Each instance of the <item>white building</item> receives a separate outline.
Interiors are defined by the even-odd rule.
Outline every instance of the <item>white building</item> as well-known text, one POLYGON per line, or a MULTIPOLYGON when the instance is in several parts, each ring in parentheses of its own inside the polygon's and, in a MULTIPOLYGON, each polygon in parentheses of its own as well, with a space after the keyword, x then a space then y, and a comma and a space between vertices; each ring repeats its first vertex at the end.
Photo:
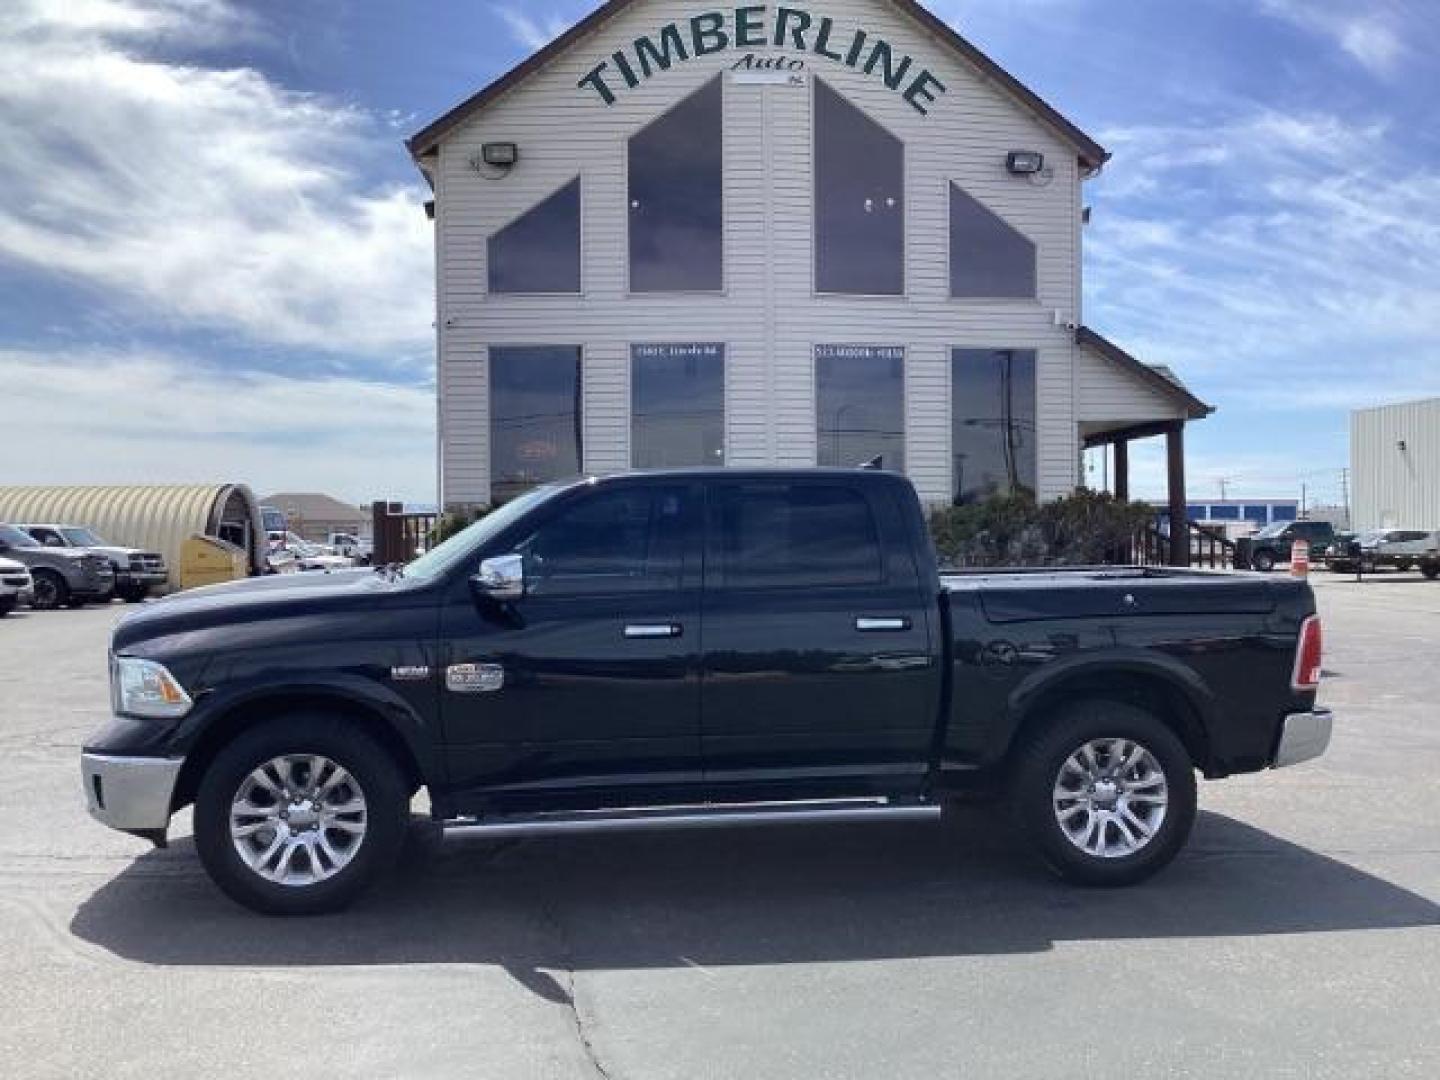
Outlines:
POLYGON ((1351 459, 1353 522, 1361 530, 1388 528, 1440 530, 1440 398, 1360 410, 1351 415, 1351 459))
POLYGON ((1129 438, 1170 436, 1173 503, 1184 508, 1183 424, 1211 412, 1169 373, 1141 363, 1082 325, 1082 186, 1109 158, 1105 150, 923 7, 908 0, 830 0, 720 8, 682 0, 611 0, 555 42, 414 136, 407 145, 435 191, 441 495, 445 505, 488 504, 551 477, 664 465, 855 465, 875 458, 909 475, 932 505, 1020 486, 1054 498, 1079 485, 1083 448, 1114 443, 1123 491, 1129 438))

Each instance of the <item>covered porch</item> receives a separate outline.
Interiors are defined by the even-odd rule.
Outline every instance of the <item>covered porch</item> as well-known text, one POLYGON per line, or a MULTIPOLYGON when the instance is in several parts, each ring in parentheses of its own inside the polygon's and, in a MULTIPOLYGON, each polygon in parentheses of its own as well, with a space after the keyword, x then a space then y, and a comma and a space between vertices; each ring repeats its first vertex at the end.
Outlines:
POLYGON ((1167 487, 1165 504, 1170 524, 1166 563, 1177 567, 1191 564, 1191 537, 1188 525, 1185 430, 1188 423, 1208 417, 1215 410, 1190 392, 1174 373, 1165 368, 1145 364, 1095 331, 1083 326, 1078 332, 1077 417, 1082 446, 1086 450, 1104 448, 1112 457, 1110 488, 1117 498, 1131 498, 1130 444, 1138 440, 1160 437, 1165 438, 1167 487))

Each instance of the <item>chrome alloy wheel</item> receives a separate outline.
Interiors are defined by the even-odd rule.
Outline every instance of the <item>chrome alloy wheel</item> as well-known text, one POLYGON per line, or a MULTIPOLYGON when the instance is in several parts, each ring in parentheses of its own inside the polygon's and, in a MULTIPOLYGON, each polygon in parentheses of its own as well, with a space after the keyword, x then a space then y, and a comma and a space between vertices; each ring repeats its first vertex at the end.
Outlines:
POLYGON ((1105 738, 1088 741, 1067 758, 1059 770, 1052 795, 1055 819, 1072 845, 1091 856, 1106 859, 1124 858, 1142 851, 1158 833, 1166 817, 1169 784, 1157 759, 1144 745, 1124 738, 1105 738))
POLYGON ((249 774, 241 783, 230 807, 230 834, 237 854, 252 871, 269 881, 286 886, 310 886, 332 878, 352 861, 363 843, 368 825, 365 795, 352 774, 330 759, 319 755, 287 755, 273 759, 249 774))

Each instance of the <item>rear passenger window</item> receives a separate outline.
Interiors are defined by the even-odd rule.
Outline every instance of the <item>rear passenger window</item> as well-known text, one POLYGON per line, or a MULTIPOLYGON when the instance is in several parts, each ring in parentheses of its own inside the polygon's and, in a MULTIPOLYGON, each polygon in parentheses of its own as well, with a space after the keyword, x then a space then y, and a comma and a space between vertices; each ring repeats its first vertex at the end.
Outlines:
POLYGON ((537 596, 587 595, 675 590, 680 587, 683 562, 686 495, 681 488, 644 488, 610 491, 588 497, 554 516, 514 549, 525 557, 527 590, 537 596))
POLYGON ((837 484, 752 484, 718 486, 712 520, 718 551, 717 584, 729 588, 825 587, 881 584, 885 576, 877 523, 867 500, 860 491, 837 484))

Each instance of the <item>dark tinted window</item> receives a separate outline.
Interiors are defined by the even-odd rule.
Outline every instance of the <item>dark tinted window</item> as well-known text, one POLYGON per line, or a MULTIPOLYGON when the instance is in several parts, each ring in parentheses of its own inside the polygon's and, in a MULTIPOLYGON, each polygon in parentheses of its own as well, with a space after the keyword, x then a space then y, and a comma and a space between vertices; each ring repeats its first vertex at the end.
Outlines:
POLYGON ((1260 505, 1249 505, 1244 508, 1244 516, 1246 520, 1262 524, 1268 523, 1269 517, 1268 507, 1260 505))
POLYGON ((842 485, 761 483, 721 486, 716 490, 714 520, 719 553, 718 577, 721 585, 732 588, 761 587, 813 587, 879 584, 884 578, 877 523, 862 492, 842 485))
POLYGON ((955 350, 952 355, 952 476, 957 504, 980 501, 998 494, 1037 491, 1036 354, 1029 350, 955 350))
POLYGON ((488 246, 489 290, 494 293, 579 293, 581 288, 581 184, 579 177, 491 237, 488 246))
POLYGON ((1298 511, 1296 507, 1290 506, 1275 506, 1272 511, 1272 518, 1276 521, 1292 521, 1296 518, 1298 511))
POLYGON ((950 215, 950 255, 951 293, 952 297, 1005 298, 1032 298, 1036 296, 1036 246, 997 215, 952 183, 950 215))
POLYGON ((657 344, 632 346, 632 461, 636 468, 656 468, 724 465, 724 345, 718 344, 657 344))
POLYGON ((581 459, 581 349, 576 346, 491 347, 490 354, 490 396, 492 497, 501 503, 538 484, 579 474, 581 459))
POLYGON ((881 347, 825 345, 816 347, 817 427, 817 459, 820 466, 855 467, 878 459, 882 468, 898 472, 904 471, 904 350, 897 347, 881 347))
POLYGON ((1236 521, 1240 520, 1240 507, 1234 506, 1217 505, 1211 507, 1211 519, 1219 521, 1236 521))
POLYGON ((871 295, 899 295, 904 293, 904 147, 901 141, 817 78, 814 93, 816 291, 823 293, 871 295))
POLYGON ((723 288, 723 146, 722 81, 717 77, 629 140, 629 233, 631 290, 637 292, 718 291, 723 288))
POLYGON ((590 496, 554 516, 515 549, 526 557, 527 586, 534 595, 573 595, 678 589, 681 582, 686 501, 680 487, 619 489, 590 496))

